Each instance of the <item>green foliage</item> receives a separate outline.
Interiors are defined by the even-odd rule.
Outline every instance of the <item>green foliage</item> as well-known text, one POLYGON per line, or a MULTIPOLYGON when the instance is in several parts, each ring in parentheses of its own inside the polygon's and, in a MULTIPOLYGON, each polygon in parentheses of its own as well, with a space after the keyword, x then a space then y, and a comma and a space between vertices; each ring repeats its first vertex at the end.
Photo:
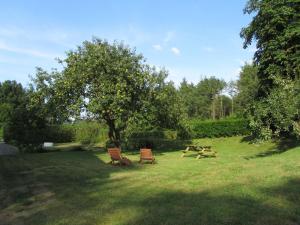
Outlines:
POLYGON ((60 143, 72 142, 76 140, 76 130, 74 125, 70 124, 63 124, 61 125, 52 125, 47 127, 45 136, 46 135, 45 139, 49 142, 60 143))
POLYGON ((227 100, 229 98, 221 94, 226 86, 226 82, 222 80, 213 77, 202 79, 198 84, 188 83, 184 78, 180 85, 178 92, 182 102, 183 107, 189 118, 214 119, 218 118, 222 118, 229 115, 231 111, 231 104, 227 100))
POLYGON ((245 135, 249 134, 248 122, 246 120, 236 119, 227 119, 225 120, 219 120, 215 121, 209 120, 210 121, 195 120, 191 120, 190 123, 194 138, 213 137, 227 137, 239 135, 245 135))
POLYGON ((104 143, 106 142, 108 138, 107 134, 107 130, 104 126, 99 124, 99 123, 90 121, 92 122, 80 122, 73 125, 72 125, 75 130, 75 141, 83 144, 87 144, 104 143))
POLYGON ((46 122, 39 112, 40 109, 39 106, 29 107, 30 98, 31 96, 29 92, 23 89, 22 85, 17 83, 14 81, 4 81, 0 86, 0 99, 1 111, 2 109, 1 115, 2 119, 5 119, 3 126, 3 137, 6 142, 14 144, 20 146, 31 144, 35 145, 38 148, 45 139, 45 134, 46 122))
POLYGON ((258 67, 259 88, 258 93, 259 96, 267 96, 274 87, 278 87, 275 81, 278 77, 285 79, 293 79, 299 78, 300 70, 300 59, 299 55, 300 47, 300 16, 300 4, 299 0, 249 0, 244 12, 248 14, 255 14, 251 22, 248 27, 242 29, 241 34, 245 41, 244 46, 246 49, 255 39, 257 51, 255 52, 254 59, 258 67))
POLYGON ((251 105, 255 100, 257 96, 257 92, 259 84, 258 82, 257 71, 257 66, 250 64, 245 64, 242 68, 242 69, 239 75, 239 78, 236 85, 237 87, 237 95, 235 98, 236 106, 238 115, 239 114, 244 115, 251 105))
POLYGON ((275 89, 272 90, 268 97, 252 105, 249 117, 250 119, 250 126, 253 133, 258 139, 262 140, 266 140, 273 137, 277 137, 281 135, 293 134, 299 137, 298 128, 299 113, 296 101, 300 99, 300 95, 295 92, 294 82, 285 80, 281 84, 281 88, 275 89))
POLYGON ((86 145, 87 144, 91 144, 100 143, 104 144, 108 139, 107 134, 107 129, 104 125, 100 125, 100 124, 94 121, 81 121, 73 124, 69 124, 55 125, 47 127, 46 131, 45 140, 57 143, 76 142, 86 145))
MULTIPOLYGON (((86 41, 74 51, 69 51, 65 60, 60 62, 65 66, 61 74, 57 73, 52 76, 53 81, 46 83, 50 86, 46 88, 42 87, 45 82, 39 82, 42 88, 37 88, 37 90, 41 89, 41 94, 44 95, 50 90, 54 93, 52 102, 59 105, 60 108, 64 108, 74 117, 79 118, 82 112, 86 112, 87 117, 92 118, 100 122, 105 122, 109 128, 108 133, 110 140, 118 146, 121 140, 121 133, 127 128, 129 120, 133 121, 135 116, 139 113, 142 115, 147 114, 147 110, 144 105, 152 99, 156 99, 154 89, 160 85, 159 80, 165 77, 159 72, 145 64, 145 60, 143 56, 136 53, 135 49, 131 49, 122 43, 116 43, 111 44, 105 41, 95 38, 91 42, 86 41)), ((41 76, 45 81, 50 78, 41 76)))
POLYGON ((258 82, 256 98, 256 102, 251 104, 250 115, 250 125, 256 138, 265 140, 274 136, 299 134, 298 130, 298 126, 300 118, 299 107, 299 95, 297 87, 300 77, 300 17, 300 2, 296 0, 249 0, 245 10, 247 14, 256 13, 248 27, 242 29, 241 34, 245 41, 244 46, 246 49, 255 39, 257 51, 254 56, 254 61, 257 66, 257 72, 258 82))
POLYGON ((45 121, 41 118, 37 117, 34 112, 27 110, 24 106, 20 106, 14 109, 11 114, 8 121, 4 125, 4 132, 3 136, 5 141, 19 146, 24 145, 32 144, 37 145, 41 145, 46 139, 46 126, 45 121))
POLYGON ((47 124, 51 125, 60 124, 68 120, 68 114, 67 109, 63 103, 64 102, 61 98, 55 97, 58 93, 57 89, 56 89, 54 84, 56 80, 60 75, 60 74, 57 70, 53 69, 51 73, 49 73, 41 68, 36 69, 35 77, 31 77, 31 82, 29 90, 30 95, 30 99, 28 107, 33 108, 39 108, 38 112, 40 116, 44 118, 47 122, 47 124))
POLYGON ((127 136, 127 140, 125 146, 128 149, 137 150, 144 147, 153 148, 159 148, 163 146, 168 144, 168 142, 177 141, 175 140, 179 137, 177 135, 177 131, 164 129, 165 130, 159 129, 155 129, 153 130, 134 132, 132 132, 128 138, 127 136))
POLYGON ((24 104, 25 98, 25 91, 22 86, 22 85, 18 83, 15 81, 10 81, 8 80, 1 83, 0 81, 0 123, 4 123, 8 120, 9 120, 10 115, 14 109, 15 108, 23 104, 24 104))

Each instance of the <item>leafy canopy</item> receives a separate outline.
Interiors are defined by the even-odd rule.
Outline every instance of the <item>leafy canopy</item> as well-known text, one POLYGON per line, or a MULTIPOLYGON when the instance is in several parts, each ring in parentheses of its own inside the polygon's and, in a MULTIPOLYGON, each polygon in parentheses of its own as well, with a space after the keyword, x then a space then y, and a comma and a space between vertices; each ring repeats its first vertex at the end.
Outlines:
POLYGON ((83 115, 94 118, 99 121, 105 121, 109 128, 109 138, 116 145, 120 145, 121 133, 127 126, 130 119, 135 116, 137 112, 141 112, 144 108, 145 103, 152 92, 150 90, 154 87, 156 78, 154 69, 146 65, 143 56, 121 43, 116 43, 110 44, 106 41, 95 38, 91 41, 86 41, 74 51, 68 51, 66 60, 60 61, 65 67, 60 76, 56 77, 55 83, 56 101, 62 104, 72 115, 77 117, 83 115))
POLYGON ((299 92, 300 66, 300 0, 249 0, 244 12, 249 14, 254 13, 255 15, 248 27, 242 29, 241 34, 245 41, 243 46, 246 48, 255 40, 257 50, 254 56, 254 61, 257 67, 258 89, 256 96, 256 101, 250 106, 250 125, 256 137, 264 139, 285 134, 295 134, 300 138, 299 119, 300 121, 299 106, 299 101, 300 97, 299 92))

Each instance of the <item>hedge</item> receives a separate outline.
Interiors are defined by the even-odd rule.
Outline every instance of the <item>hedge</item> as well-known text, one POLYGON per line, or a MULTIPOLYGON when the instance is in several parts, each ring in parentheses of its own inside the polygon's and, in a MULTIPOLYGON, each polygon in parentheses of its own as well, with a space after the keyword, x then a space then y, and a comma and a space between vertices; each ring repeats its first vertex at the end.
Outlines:
POLYGON ((105 143, 107 140, 107 129, 103 126, 96 122, 91 121, 89 122, 84 121, 73 124, 69 124, 57 125, 49 127, 48 126, 46 136, 45 138, 47 141, 59 143, 68 142, 74 142, 72 141, 78 142, 84 144, 89 144, 98 143, 100 142, 105 143))
POLYGON ((213 121, 209 120, 209 121, 194 120, 190 122, 190 124, 194 138, 199 138, 210 137, 208 138, 217 137, 227 137, 241 135, 248 135, 250 132, 248 127, 248 123, 246 120, 238 119, 231 119, 229 120, 219 120, 213 121))
POLYGON ((139 149, 144 147, 155 148, 161 148, 165 146, 169 146, 171 141, 172 142, 176 141, 178 137, 177 135, 177 131, 164 129, 158 130, 160 129, 156 129, 157 130, 134 132, 128 137, 124 143, 124 147, 128 149, 139 149))

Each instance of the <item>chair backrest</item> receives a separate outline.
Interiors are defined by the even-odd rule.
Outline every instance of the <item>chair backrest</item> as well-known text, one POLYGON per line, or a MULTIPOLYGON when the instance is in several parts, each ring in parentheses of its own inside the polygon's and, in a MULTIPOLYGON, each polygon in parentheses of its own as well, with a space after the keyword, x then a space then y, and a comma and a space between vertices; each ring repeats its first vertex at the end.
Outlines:
POLYGON ((120 160, 122 159, 121 155, 121 151, 120 148, 108 148, 108 152, 112 160, 120 160))
POLYGON ((140 157, 143 158, 152 158, 153 157, 151 149, 143 148, 144 149, 140 149, 140 157))

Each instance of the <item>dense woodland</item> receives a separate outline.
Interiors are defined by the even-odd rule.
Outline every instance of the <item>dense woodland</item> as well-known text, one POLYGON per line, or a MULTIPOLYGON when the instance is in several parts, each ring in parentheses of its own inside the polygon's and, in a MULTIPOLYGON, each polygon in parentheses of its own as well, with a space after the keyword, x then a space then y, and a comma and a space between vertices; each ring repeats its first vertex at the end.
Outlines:
POLYGON ((111 43, 97 38, 84 42, 77 49, 67 52, 66 58, 58 61, 64 68, 60 71, 56 70, 48 71, 38 68, 32 79, 30 86, 25 88, 15 81, 5 81, 0 84, 0 121, 4 129, 4 138, 9 142, 20 144, 37 144, 46 140, 45 135, 49 127, 84 120, 93 121, 108 129, 108 136, 111 143, 118 146, 129 136, 134 132, 142 132, 163 129, 177 130, 179 138, 190 138, 193 134, 192 126, 193 121, 235 119, 247 121, 248 129, 256 140, 264 140, 287 136, 300 137, 300 34, 299 26, 300 5, 298 0, 249 0, 244 12, 253 15, 253 20, 248 26, 242 29, 240 35, 244 40, 244 49, 255 43, 257 50, 254 55, 252 64, 245 64, 242 69, 238 80, 229 82, 217 78, 218 74, 214 76, 208 76, 197 83, 191 83, 184 78, 177 88, 172 82, 167 82, 168 71, 150 67, 141 54, 137 53, 135 49, 120 42, 111 43))

